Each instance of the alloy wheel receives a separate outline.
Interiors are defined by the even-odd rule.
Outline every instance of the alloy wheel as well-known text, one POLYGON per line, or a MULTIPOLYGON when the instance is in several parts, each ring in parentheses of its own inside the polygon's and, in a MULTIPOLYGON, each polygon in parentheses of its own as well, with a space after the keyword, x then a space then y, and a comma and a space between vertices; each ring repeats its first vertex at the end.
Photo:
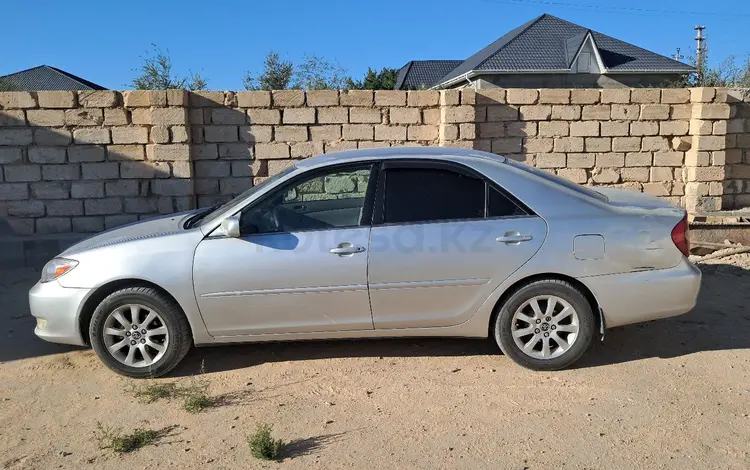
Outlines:
POLYGON ((169 334, 165 322, 158 312, 139 304, 127 304, 118 307, 109 313, 104 323, 103 332, 103 340, 109 354, 119 362, 127 366, 139 368, 151 366, 162 358, 169 345, 169 334))
POLYGON ((540 295, 532 298, 522 304, 515 312, 512 319, 511 331, 514 342, 523 353, 533 358, 545 360, 558 357, 566 352, 575 342, 578 336, 579 328, 579 318, 577 313, 570 303, 557 296, 551 295, 540 295))

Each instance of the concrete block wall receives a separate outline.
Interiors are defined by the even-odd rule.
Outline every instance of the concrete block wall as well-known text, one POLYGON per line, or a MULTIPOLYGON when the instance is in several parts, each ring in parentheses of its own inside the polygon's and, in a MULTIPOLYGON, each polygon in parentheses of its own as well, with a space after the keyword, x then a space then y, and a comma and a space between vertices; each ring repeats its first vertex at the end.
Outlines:
POLYGON ((218 92, 191 92, 189 104, 192 146, 191 157, 194 162, 194 187, 198 206, 208 206, 225 200, 250 187, 255 183, 293 164, 296 160, 334 151, 401 145, 437 145, 440 114, 439 93, 434 91, 405 92, 397 91, 280 90, 276 91, 218 92))
POLYGON ((75 232, 96 232, 156 215, 169 213, 194 207, 187 113, 187 92, 179 90, 163 91, 82 91, 10 92, 0 93, 0 164, 3 170, 0 182, 0 219, 16 234, 75 232))
POLYGON ((468 147, 505 155, 557 174, 580 184, 611 186, 636 190, 663 197, 692 211, 730 209, 750 206, 750 180, 745 170, 748 160, 748 136, 750 132, 750 103, 742 100, 743 91, 710 88, 680 89, 492 89, 443 92, 440 145, 468 147), (732 155, 733 169, 725 168, 727 154, 732 155))
POLYGON ((134 91, 0 93, 0 224, 17 234, 97 231, 153 216, 223 202, 304 157, 340 150, 389 146, 453 146, 489 151, 523 161, 582 184, 615 186, 654 194, 695 211, 750 207, 750 103, 744 91, 710 88, 682 89, 635 89, 507 89, 424 91, 305 91, 297 90, 236 92, 134 91))

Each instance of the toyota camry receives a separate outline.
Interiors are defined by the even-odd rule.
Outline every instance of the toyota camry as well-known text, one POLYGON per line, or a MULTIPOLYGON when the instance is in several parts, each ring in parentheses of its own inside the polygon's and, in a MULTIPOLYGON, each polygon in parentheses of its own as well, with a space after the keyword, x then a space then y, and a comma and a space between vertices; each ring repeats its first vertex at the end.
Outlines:
POLYGON ((585 187, 504 157, 473 150, 442 148, 385 148, 328 154, 300 161, 220 206, 150 219, 97 234, 73 246, 48 263, 30 294, 31 313, 36 317, 36 334, 47 341, 91 346, 104 364, 118 373, 133 377, 156 377, 170 372, 192 347, 228 343, 349 338, 416 337, 425 336, 491 338, 508 357, 520 365, 535 370, 556 370, 572 365, 607 328, 682 314, 694 308, 701 280, 700 271, 690 263, 686 211, 650 195, 625 190, 585 187))

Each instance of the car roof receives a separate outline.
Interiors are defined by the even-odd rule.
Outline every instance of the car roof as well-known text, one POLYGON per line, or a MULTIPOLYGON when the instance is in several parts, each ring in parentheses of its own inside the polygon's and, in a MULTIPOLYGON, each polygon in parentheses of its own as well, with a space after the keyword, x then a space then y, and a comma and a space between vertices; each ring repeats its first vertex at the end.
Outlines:
POLYGON ((314 168, 333 164, 362 161, 373 160, 402 158, 411 159, 438 159, 443 158, 451 160, 457 157, 462 159, 471 158, 483 160, 488 160, 498 163, 505 162, 505 157, 490 153, 471 149, 444 147, 389 147, 383 148, 361 149, 335 152, 324 154, 298 161, 296 167, 302 169, 314 168))

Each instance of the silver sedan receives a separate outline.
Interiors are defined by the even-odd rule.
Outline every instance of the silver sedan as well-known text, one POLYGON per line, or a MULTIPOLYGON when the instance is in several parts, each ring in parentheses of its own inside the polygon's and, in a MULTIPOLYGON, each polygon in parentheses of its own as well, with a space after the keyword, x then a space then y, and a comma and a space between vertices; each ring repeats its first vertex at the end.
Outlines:
POLYGON ((689 262, 686 211, 645 194, 614 189, 590 189, 502 157, 473 150, 438 148, 388 148, 328 154, 301 161, 223 205, 147 220, 98 234, 66 250, 44 267, 41 280, 30 292, 30 308, 37 321, 36 334, 47 341, 92 346, 102 361, 116 372, 133 377, 163 376, 176 366, 192 346, 242 342, 354 338, 442 336, 492 338, 506 355, 522 366, 537 370, 556 370, 573 364, 607 328, 682 314, 694 308, 701 280, 700 271, 689 262))

